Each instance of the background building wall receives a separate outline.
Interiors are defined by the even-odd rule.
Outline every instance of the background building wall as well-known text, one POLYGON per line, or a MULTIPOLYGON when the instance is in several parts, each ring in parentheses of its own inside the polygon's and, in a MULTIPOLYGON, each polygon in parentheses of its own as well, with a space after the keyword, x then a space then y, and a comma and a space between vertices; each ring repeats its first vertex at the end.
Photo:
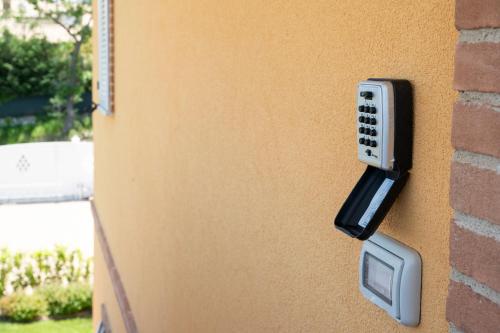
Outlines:
POLYGON ((454 88, 461 92, 454 106, 452 133, 452 142, 455 149, 451 170, 451 205, 456 211, 451 225, 450 246, 450 262, 452 270, 447 307, 447 316, 454 330, 469 332, 497 332, 500 328, 500 0, 457 0, 456 13, 456 25, 460 32, 459 42, 456 47, 454 88))
MULTIPOLYGON (((406 78, 413 82, 415 95, 414 165, 409 182, 380 229, 419 251, 423 259, 422 332, 448 331, 445 309, 449 271, 448 256, 450 211, 449 204, 451 106, 455 98, 452 85, 455 32, 453 25, 454 4, 452 0, 416 1, 173 1, 155 0, 115 2, 115 113, 111 118, 95 114, 96 206, 140 332, 275 331, 393 332, 407 330, 361 296, 358 290, 358 260, 361 243, 333 229, 332 220, 366 167, 356 157, 355 103, 357 82, 370 77, 406 78)), ((106 286, 108 277, 103 261, 96 260, 96 304, 107 303, 112 324, 121 320, 106 286)))

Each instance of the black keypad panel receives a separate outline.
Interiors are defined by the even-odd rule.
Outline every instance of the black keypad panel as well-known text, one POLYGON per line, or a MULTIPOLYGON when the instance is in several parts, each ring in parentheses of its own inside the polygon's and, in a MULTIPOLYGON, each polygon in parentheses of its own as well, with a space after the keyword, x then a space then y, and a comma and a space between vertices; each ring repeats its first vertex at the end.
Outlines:
POLYGON ((373 165, 378 165, 381 155, 379 144, 381 141, 381 129, 379 129, 382 113, 382 105, 380 102, 381 90, 375 89, 371 86, 366 89, 359 90, 358 101, 356 108, 358 120, 358 132, 357 136, 358 140, 358 155, 361 160, 373 165))
MULTIPOLYGON (((377 121, 374 116, 369 116, 377 113, 377 109, 373 106, 361 105, 358 106, 358 110, 361 114, 358 119, 362 126, 359 127, 358 132, 363 136, 359 138, 359 144, 365 146, 374 148, 377 147, 377 142, 375 139, 378 133, 375 127, 377 121)), ((371 157, 372 152, 369 148, 366 152, 371 157)))
POLYGON ((375 148, 378 145, 376 140, 372 140, 364 138, 360 138, 359 141, 360 144, 375 148))
POLYGON ((385 170, 392 170, 394 158, 394 142, 392 137, 393 131, 389 129, 394 125, 394 105, 390 102, 393 97, 390 93, 394 91, 392 83, 379 80, 369 80, 360 82, 358 86, 356 103, 354 111, 356 114, 356 123, 355 132, 357 143, 357 155, 360 161, 372 166, 385 170))

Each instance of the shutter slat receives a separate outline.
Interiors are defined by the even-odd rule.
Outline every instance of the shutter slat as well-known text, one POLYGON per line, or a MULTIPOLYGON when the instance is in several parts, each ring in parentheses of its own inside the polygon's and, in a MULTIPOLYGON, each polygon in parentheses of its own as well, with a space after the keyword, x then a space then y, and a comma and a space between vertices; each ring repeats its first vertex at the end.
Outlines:
POLYGON ((98 43, 99 51, 98 49, 99 65, 98 77, 99 83, 99 108, 103 114, 108 115, 112 113, 111 107, 110 80, 110 62, 111 58, 110 35, 110 0, 98 0, 98 43))

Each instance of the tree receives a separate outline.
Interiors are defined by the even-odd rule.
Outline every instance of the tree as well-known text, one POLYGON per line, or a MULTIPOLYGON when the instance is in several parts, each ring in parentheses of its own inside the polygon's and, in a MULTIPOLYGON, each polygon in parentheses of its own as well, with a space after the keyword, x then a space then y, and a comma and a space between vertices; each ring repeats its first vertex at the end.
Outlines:
POLYGON ((0 105, 5 102, 22 97, 29 97, 54 96, 57 91, 57 86, 59 81, 60 73, 67 70, 67 56, 71 49, 71 44, 67 43, 52 43, 42 36, 34 36, 29 38, 20 37, 6 30, 0 32, 0 105))
POLYGON ((83 83, 81 74, 83 67, 82 50, 82 46, 90 40, 92 31, 91 27, 92 21, 92 9, 91 0, 27 0, 33 7, 38 14, 39 19, 50 20, 64 29, 71 38, 72 48, 67 65, 67 71, 63 71, 59 80, 61 86, 52 100, 52 103, 56 108, 65 113, 65 118, 63 130, 65 136, 68 134, 73 125, 76 114, 75 104, 80 101, 85 87, 83 83))
POLYGON ((9 12, 11 8, 11 0, 4 0, 2 1, 3 5, 3 9, 5 12, 9 12))

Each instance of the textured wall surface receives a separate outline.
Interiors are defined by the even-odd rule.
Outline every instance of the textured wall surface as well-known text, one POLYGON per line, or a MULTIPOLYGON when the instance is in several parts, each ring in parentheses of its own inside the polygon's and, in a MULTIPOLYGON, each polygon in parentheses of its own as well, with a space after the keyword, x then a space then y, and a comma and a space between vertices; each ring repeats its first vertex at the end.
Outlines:
MULTIPOLYGON (((331 228, 335 215, 364 170, 356 155, 355 102, 357 82, 373 76, 411 79, 415 89, 415 127, 414 166, 408 183, 380 229, 418 250, 423 258, 423 287, 421 332, 447 332, 445 309, 449 271, 448 254, 450 210, 448 200, 451 152, 450 139, 451 110, 455 94, 451 89, 455 38, 453 23, 454 6, 451 0, 417 1, 177 1, 154 0, 146 1, 122 1, 115 3, 115 116, 95 115, 96 204, 140 331, 145 332, 256 332, 274 331, 337 332, 391 332, 407 330, 362 297, 358 290, 358 259, 361 243, 331 228)), ((96 280, 96 303, 113 303, 106 283, 107 273, 98 265, 96 280)), ((112 322, 120 321, 119 312, 109 309, 112 322)))
POLYGON ((103 318, 101 306, 104 302, 108 317, 111 322, 110 327, 106 327, 110 330, 117 333, 126 332, 125 328, 121 319, 118 304, 114 296, 112 282, 108 273, 103 259, 100 245, 98 240, 96 239, 94 243, 94 248, 96 255, 94 259, 94 274, 98 281, 94 285, 94 294, 98 297, 94 297, 93 302, 93 324, 96 329, 103 318))

